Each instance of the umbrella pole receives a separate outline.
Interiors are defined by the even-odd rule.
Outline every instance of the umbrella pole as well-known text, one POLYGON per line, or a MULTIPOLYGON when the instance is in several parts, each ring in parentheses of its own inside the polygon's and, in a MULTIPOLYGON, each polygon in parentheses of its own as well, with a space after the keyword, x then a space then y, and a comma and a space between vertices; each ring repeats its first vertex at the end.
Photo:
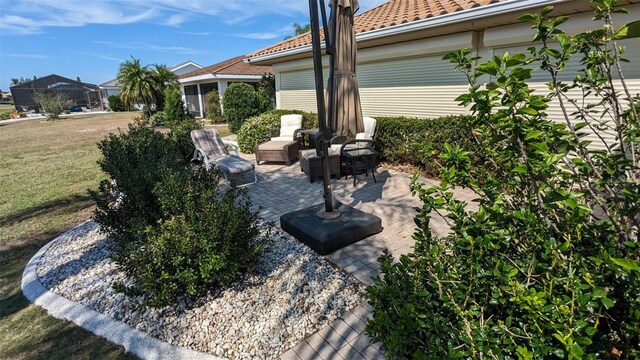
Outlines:
MULTIPOLYGON (((327 126, 329 114, 325 113, 324 88, 324 81, 323 77, 320 39, 318 5, 318 0, 309 0, 311 30, 312 40, 314 70, 316 97, 318 112, 320 136, 315 138, 320 141, 315 143, 321 146, 321 151, 323 171, 323 183, 325 210, 324 214, 318 213, 319 217, 334 218, 340 215, 339 211, 334 211, 328 155, 329 141, 331 137, 331 123, 327 126)), ((329 87, 329 102, 331 103, 333 90, 329 87)), ((329 110, 333 110, 331 106, 329 110)))

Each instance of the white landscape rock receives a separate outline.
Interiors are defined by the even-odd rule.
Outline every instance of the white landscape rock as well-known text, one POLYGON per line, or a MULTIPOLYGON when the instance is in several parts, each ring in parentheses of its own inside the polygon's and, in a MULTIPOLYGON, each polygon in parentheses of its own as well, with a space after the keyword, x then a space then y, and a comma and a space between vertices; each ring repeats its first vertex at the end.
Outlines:
POLYGON ((40 259, 37 268, 37 275, 41 283, 55 293, 127 324, 171 344, 228 358, 275 358, 302 340, 330 323, 366 299, 363 285, 345 272, 334 267, 322 257, 284 232, 277 230, 271 234, 272 240, 263 249, 253 270, 226 289, 212 289, 209 295, 193 303, 184 299, 171 306, 160 308, 149 308, 141 305, 141 298, 131 298, 115 291, 112 286, 118 282, 133 285, 110 258, 113 242, 100 232, 96 222, 87 222, 58 238, 40 259))

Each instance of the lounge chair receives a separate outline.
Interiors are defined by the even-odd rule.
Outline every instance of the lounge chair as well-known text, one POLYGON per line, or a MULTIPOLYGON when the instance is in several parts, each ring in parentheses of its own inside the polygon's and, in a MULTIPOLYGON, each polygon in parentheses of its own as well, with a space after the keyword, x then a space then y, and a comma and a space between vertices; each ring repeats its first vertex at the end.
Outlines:
POLYGON ((289 114, 281 116, 281 123, 279 136, 270 138, 271 141, 299 141, 299 132, 302 127, 302 122, 303 118, 302 115, 296 114, 289 114))
POLYGON ((257 176, 254 163, 244 159, 239 156, 238 148, 235 144, 223 141, 218 133, 215 129, 204 129, 200 130, 192 130, 191 137, 195 147, 193 161, 203 161, 207 172, 213 166, 216 170, 220 171, 230 186, 232 179, 237 182, 239 187, 250 185, 257 182, 257 176), (230 146, 234 149, 235 155, 231 155, 226 146, 230 146), (238 180, 249 180, 249 182, 237 181, 238 180))

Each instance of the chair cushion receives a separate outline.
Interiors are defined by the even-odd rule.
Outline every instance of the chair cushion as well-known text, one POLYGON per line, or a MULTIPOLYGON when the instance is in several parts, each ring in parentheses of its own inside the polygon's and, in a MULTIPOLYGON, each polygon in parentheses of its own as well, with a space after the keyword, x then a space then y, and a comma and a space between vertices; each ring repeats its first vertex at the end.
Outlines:
POLYGON ((281 141, 288 142, 294 141, 293 136, 293 135, 289 136, 285 136, 273 137, 269 140, 272 141, 276 141, 283 142, 281 141))
POLYGON ((294 131, 302 128, 302 122, 303 118, 302 115, 296 114, 289 114, 287 115, 281 115, 280 133, 279 137, 289 137, 290 140, 293 140, 294 131))
POLYGON ((283 151, 285 146, 290 143, 294 141, 290 140, 288 141, 270 141, 260 144, 259 143, 258 149, 260 150, 264 150, 271 151, 278 150, 283 151))
POLYGON ((255 165, 251 162, 240 157, 233 155, 221 158, 216 162, 215 167, 220 170, 224 172, 232 174, 236 174, 248 171, 255 169, 255 165))
MULTIPOLYGON (((301 156, 308 160, 314 158, 318 158, 317 154, 315 149, 310 149, 308 150, 302 150, 300 153, 301 156)), ((339 152, 331 148, 329 150, 329 156, 331 157, 335 156, 339 156, 339 152)))
POLYGON ((362 133, 357 133, 355 138, 358 139, 372 140, 375 133, 376 127, 377 122, 376 119, 369 117, 363 117, 364 127, 364 132, 362 133))

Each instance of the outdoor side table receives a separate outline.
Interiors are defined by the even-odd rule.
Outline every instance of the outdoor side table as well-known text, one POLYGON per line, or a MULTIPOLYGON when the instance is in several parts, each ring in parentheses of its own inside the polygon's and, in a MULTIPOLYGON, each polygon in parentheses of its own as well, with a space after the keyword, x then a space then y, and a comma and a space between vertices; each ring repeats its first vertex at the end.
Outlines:
MULTIPOLYGON (((370 148, 355 148, 353 149, 344 149, 342 154, 347 164, 347 168, 353 176, 353 184, 356 185, 356 174, 364 172, 368 175, 368 170, 371 170, 373 178, 376 183, 375 174, 376 161, 378 154, 378 152, 370 148)), ((344 177, 348 177, 348 172, 344 177)))
POLYGON ((301 143, 302 147, 311 148, 315 148, 315 141, 313 135, 319 131, 318 127, 313 129, 304 129, 299 131, 298 133, 300 134, 301 138, 301 143))
POLYGON ((255 149, 256 164, 260 165, 260 161, 279 162, 283 162, 288 165, 297 158, 299 149, 299 142, 295 141, 267 141, 267 142, 257 145, 255 149))

